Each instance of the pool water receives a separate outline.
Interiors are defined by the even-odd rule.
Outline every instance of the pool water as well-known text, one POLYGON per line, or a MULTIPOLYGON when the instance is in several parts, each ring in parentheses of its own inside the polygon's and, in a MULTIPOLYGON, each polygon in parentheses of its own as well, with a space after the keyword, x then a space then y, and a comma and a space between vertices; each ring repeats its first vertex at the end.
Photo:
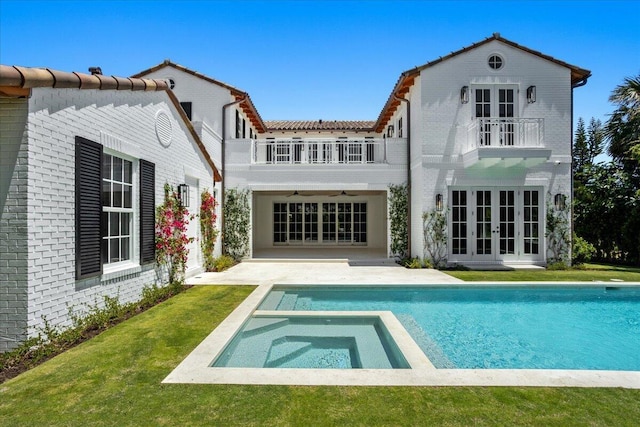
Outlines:
POLYGON ((316 286, 312 287, 274 287, 258 309, 265 310, 322 311, 392 311, 408 332, 437 368, 542 369, 615 370, 640 371, 640 287, 593 287, 575 288, 539 287, 386 287, 376 288, 316 286))
POLYGON ((239 332, 211 366, 216 367, 293 368, 334 369, 405 369, 410 367, 378 316, 341 317, 321 316, 270 316, 254 315, 245 324, 239 332))

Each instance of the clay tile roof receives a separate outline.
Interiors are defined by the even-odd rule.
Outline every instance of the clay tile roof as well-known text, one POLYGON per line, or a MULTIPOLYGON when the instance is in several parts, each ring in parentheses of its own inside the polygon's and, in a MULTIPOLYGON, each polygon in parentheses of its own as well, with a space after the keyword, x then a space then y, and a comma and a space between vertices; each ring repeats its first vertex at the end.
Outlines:
POLYGON ((167 59, 161 63, 133 75, 132 78, 139 78, 167 67, 174 68, 208 82, 224 88, 230 91, 231 95, 235 97, 236 100, 245 99, 239 105, 252 123, 257 129, 263 132, 266 131, 266 126, 251 99, 248 93, 228 84, 215 79, 181 65, 175 63, 167 59))
POLYGON ((168 89, 166 82, 162 80, 141 79, 100 75, 93 75, 75 72, 70 73, 46 68, 35 68, 15 66, 0 65, 0 88, 28 89, 38 87, 114 90, 128 90, 163 91, 168 89))
POLYGON ((393 115, 400 102, 394 94, 402 98, 408 91, 421 71, 434 65, 471 50, 490 42, 496 40, 508 45, 570 69, 572 87, 582 86, 591 75, 590 71, 567 63, 545 54, 518 44, 503 37, 498 33, 494 33, 493 35, 481 41, 468 46, 420 66, 413 68, 402 73, 390 95, 377 120, 375 126, 376 132, 381 132, 388 121, 393 115))
POLYGON ((273 121, 264 121, 268 131, 372 131, 375 121, 348 121, 332 120, 305 121, 283 120, 277 120, 273 121))
POLYGON ((14 66, 0 65, 0 96, 19 97, 29 96, 29 89, 37 87, 90 89, 111 90, 120 90, 165 91, 184 123, 187 129, 204 155, 214 174, 214 181, 220 182, 222 178, 199 136, 173 93, 169 89, 166 81, 158 79, 149 79, 108 76, 98 74, 92 75, 75 72, 71 73, 43 68, 33 68, 14 66))

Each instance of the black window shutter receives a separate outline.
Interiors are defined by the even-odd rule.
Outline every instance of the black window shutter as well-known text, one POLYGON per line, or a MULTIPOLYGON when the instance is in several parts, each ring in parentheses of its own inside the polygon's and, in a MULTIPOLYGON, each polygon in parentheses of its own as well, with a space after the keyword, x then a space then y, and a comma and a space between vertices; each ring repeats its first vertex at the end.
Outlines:
POLYGON ((140 162, 140 263, 145 264, 155 261, 155 164, 141 159, 140 162))
POLYGON ((101 252, 102 235, 102 145, 80 137, 76 137, 75 142, 75 226, 76 248, 76 278, 79 279, 102 274, 101 252))
POLYGON ((192 120, 192 102, 180 102, 180 104, 185 112, 189 120, 192 120))

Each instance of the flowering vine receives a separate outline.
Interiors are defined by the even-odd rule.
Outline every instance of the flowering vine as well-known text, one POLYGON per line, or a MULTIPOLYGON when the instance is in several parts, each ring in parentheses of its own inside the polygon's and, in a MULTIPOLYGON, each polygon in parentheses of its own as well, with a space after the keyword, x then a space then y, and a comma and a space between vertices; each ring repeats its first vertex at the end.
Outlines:
POLYGON ((201 245, 204 261, 204 266, 207 271, 214 271, 215 267, 214 249, 218 234, 216 226, 217 214, 216 216, 215 210, 218 204, 213 195, 206 188, 201 195, 200 218, 201 241, 201 245))
POLYGON ((156 208, 156 214, 155 239, 156 245, 156 261, 159 266, 167 268, 169 279, 169 283, 173 284, 184 281, 184 275, 189 251, 187 245, 193 241, 193 238, 187 237, 186 233, 188 222, 194 217, 189 215, 188 210, 181 204, 179 196, 172 186, 165 182, 164 191, 164 203, 156 208))

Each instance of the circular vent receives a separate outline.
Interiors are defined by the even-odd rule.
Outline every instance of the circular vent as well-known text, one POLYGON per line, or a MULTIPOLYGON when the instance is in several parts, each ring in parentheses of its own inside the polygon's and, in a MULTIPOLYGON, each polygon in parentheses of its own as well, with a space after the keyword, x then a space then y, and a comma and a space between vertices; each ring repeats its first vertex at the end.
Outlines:
POLYGON ((172 126, 170 118, 164 111, 161 110, 156 113, 156 134, 159 141, 163 146, 167 147, 171 144, 172 140, 172 126))

